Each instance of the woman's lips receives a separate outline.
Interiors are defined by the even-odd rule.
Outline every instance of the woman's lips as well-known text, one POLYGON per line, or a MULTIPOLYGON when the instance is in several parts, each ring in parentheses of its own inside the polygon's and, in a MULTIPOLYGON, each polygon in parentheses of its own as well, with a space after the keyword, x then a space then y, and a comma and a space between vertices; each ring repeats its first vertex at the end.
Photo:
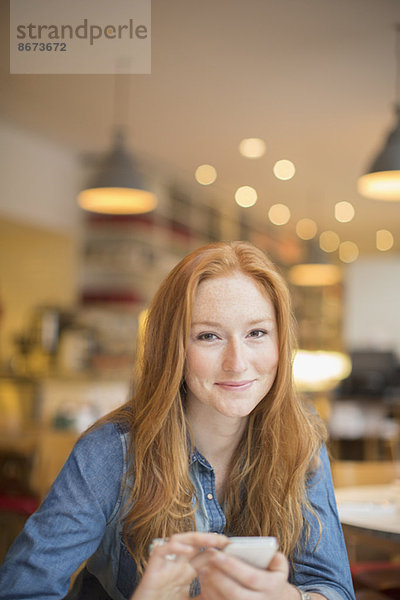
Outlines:
POLYGON ((246 390, 252 385, 254 380, 248 380, 244 381, 228 381, 216 382, 216 385, 221 388, 232 391, 241 391, 246 390))

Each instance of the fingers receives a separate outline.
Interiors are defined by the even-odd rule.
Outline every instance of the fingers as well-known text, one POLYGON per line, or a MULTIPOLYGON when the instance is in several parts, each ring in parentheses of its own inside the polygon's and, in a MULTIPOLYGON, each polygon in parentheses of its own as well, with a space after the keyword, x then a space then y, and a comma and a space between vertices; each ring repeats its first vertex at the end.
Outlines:
POLYGON ((281 572, 288 577, 289 571, 289 566, 287 558, 281 553, 277 552, 273 557, 270 562, 268 566, 269 571, 281 572))
POLYGON ((232 556, 227 555, 222 552, 215 552, 206 564, 205 567, 208 572, 217 571, 219 576, 227 577, 231 580, 240 584, 247 589, 257 590, 261 588, 265 572, 262 570, 252 566, 242 560, 232 556))
POLYGON ((246 592, 260 592, 274 598, 280 597, 280 591, 287 585, 288 571, 288 562, 284 555, 277 553, 267 570, 256 568, 235 557, 216 551, 207 551, 203 557, 196 558, 195 568, 199 570, 201 587, 205 598, 229 598, 230 600, 243 599, 246 592))
POLYGON ((213 533, 191 532, 187 532, 180 534, 175 534, 169 538, 161 539, 154 539, 150 547, 150 556, 162 558, 169 560, 189 559, 205 549, 210 548, 224 548, 228 543, 228 539, 226 536, 213 533))
POLYGON ((186 532, 179 534, 175 534, 168 540, 176 540, 185 544, 191 545, 198 548, 218 548, 223 549, 229 542, 229 538, 222 534, 213 533, 205 532, 186 532))
POLYGON ((196 577, 198 572, 191 562, 198 556, 210 552, 212 548, 222 548, 230 542, 226 536, 211 533, 191 532, 173 535, 167 539, 154 539, 150 552, 149 560, 142 578, 134 595, 134 599, 157 600, 174 600, 188 597, 190 584, 196 577))
POLYGON ((203 551, 196 554, 191 561, 191 564, 196 571, 198 573, 207 567, 208 564, 214 557, 215 559, 217 554, 221 554, 219 550, 211 549, 207 549, 203 551))

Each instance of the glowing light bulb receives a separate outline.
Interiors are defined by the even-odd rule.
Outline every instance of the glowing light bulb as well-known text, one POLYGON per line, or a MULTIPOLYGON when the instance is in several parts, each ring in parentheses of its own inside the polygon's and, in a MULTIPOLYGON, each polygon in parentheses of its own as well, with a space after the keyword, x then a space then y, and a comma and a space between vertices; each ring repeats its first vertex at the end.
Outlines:
POLYGON ((298 221, 296 225, 296 233, 300 238, 304 240, 308 240, 314 238, 317 232, 317 225, 315 221, 309 218, 303 218, 298 221))
POLYGON ((276 162, 273 168, 273 172, 276 177, 281 180, 287 180, 291 179, 294 175, 296 171, 295 166, 291 161, 284 159, 276 162))
POLYGON ((283 225, 287 223, 290 219, 291 214, 289 208, 283 204, 279 203, 271 206, 268 212, 268 216, 271 222, 275 225, 283 225))
POLYGON ((203 164, 196 168, 195 174, 195 178, 197 182, 203 185, 210 185, 215 181, 217 177, 217 173, 215 168, 211 165, 207 164, 203 164))
POLYGON ((355 213, 355 209, 351 203, 344 201, 336 203, 334 211, 335 216, 336 220, 343 223, 350 222, 354 217, 355 213))
POLYGON ((235 200, 239 206, 247 208, 252 206, 256 203, 257 199, 257 193, 255 189, 250 186, 241 186, 236 190, 235 195, 235 200))
POLYGON ((376 245, 377 249, 381 251, 385 251, 390 250, 393 246, 394 242, 394 238, 391 232, 385 229, 381 229, 376 232, 376 245))
POLYGON ((349 241, 345 241, 340 244, 339 249, 339 257, 342 262, 349 263, 354 262, 358 258, 359 254, 359 250, 357 245, 353 242, 349 241))
POLYGON ((239 152, 247 158, 259 158, 265 154, 266 148, 266 144, 262 139, 258 138, 245 138, 240 141, 239 147, 239 152))
POLYGON ((321 233, 319 240, 319 244, 321 249, 326 252, 333 252, 337 250, 339 246, 340 242, 340 238, 339 238, 338 234, 333 231, 328 230, 321 233))

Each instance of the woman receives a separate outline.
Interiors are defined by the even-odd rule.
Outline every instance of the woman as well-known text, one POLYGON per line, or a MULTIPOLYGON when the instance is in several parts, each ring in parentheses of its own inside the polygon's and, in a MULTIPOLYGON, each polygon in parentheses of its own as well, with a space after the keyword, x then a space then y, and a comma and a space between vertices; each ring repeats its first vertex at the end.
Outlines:
POLYGON ((0 572, 0 599, 35 598, 64 598, 70 575, 90 556, 67 599, 179 600, 196 595, 203 600, 289 600, 302 599, 354 600, 341 527, 337 515, 324 441, 325 431, 316 415, 305 407, 292 390, 291 366, 294 337, 288 289, 267 256, 247 242, 216 243, 196 250, 177 265, 162 284, 150 307, 141 345, 137 391, 129 403, 100 422, 79 441, 39 511, 32 516, 11 549, 0 572), (229 542, 225 536, 277 536, 281 548, 264 571, 219 551, 229 542))

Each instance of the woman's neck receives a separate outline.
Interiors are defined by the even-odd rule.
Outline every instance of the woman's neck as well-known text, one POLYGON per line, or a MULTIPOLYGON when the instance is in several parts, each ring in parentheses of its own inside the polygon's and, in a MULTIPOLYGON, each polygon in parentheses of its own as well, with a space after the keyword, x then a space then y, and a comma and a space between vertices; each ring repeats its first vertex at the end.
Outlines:
POLYGON ((242 436, 247 423, 247 417, 238 419, 225 416, 207 407, 207 410, 198 410, 197 407, 189 406, 187 408, 186 415, 194 436, 194 443, 199 452, 204 455, 214 468, 219 468, 225 471, 228 467, 239 442, 242 436))

